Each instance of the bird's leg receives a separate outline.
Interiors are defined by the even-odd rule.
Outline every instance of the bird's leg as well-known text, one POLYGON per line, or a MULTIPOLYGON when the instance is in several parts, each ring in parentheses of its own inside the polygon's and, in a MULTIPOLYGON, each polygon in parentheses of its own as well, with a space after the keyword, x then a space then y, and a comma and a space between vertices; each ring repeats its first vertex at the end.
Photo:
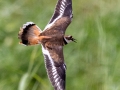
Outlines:
POLYGON ((76 39, 75 39, 70 35, 66 36, 64 36, 64 43, 67 44, 69 44, 67 43, 74 41, 72 42, 76 42, 76 39))

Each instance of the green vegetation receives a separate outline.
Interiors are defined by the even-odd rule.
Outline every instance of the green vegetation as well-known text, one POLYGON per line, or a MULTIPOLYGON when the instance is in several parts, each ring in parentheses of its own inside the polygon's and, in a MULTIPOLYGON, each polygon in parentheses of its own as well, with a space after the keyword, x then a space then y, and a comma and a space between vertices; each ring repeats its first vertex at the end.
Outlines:
MULTIPOLYGON (((66 90, 120 90, 120 0, 73 0, 73 12, 74 16, 73 20, 71 24, 68 28, 66 32, 67 35, 73 35, 73 37, 77 39, 77 43, 71 43, 64 47, 64 53, 65 61, 67 65, 67 73, 66 90)), ((57 0, 0 0, 0 90, 53 90, 48 78, 46 72, 44 64, 44 59, 42 54, 40 45, 34 46, 28 46, 20 45, 17 37, 20 26, 28 21, 32 21, 38 25, 43 30, 46 24, 47 24, 53 13, 54 8, 57 0)))

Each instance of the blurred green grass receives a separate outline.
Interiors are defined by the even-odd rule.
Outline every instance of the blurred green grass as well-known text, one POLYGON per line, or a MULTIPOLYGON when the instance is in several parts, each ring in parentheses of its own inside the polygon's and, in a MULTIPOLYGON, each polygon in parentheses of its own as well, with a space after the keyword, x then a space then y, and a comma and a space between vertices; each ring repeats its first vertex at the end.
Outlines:
MULTIPOLYGON (((71 43, 64 47, 65 61, 67 65, 67 74, 66 89, 69 90, 120 90, 120 32, 120 0, 74 0, 73 3, 73 12, 74 16, 73 20, 71 24, 68 28, 66 32, 67 35, 71 34, 75 38, 77 39, 77 43, 71 43)), ((45 68, 44 63, 44 59, 41 50, 41 46, 37 45, 38 46, 30 46, 28 47, 18 44, 19 41, 17 37, 20 26, 28 21, 32 21, 36 23, 43 30, 46 24, 47 24, 53 13, 54 8, 57 0, 30 0, 32 1, 26 0, 11 0, 7 1, 3 0, 0 3, 0 90, 53 90, 53 89, 48 79, 45 68)))

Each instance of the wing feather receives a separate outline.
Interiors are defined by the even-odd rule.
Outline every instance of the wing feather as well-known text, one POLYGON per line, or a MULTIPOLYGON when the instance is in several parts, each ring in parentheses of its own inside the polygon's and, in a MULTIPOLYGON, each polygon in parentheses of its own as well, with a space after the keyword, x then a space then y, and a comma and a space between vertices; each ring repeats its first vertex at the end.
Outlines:
POLYGON ((42 46, 42 49, 45 60, 45 64, 47 71, 48 76, 55 90, 65 90, 65 80, 66 76, 65 69, 66 71, 65 67, 65 64, 64 63, 60 63, 56 62, 55 61, 51 56, 50 51, 42 46))
MULTIPOLYGON (((68 25, 66 27, 69 25, 73 16, 72 11, 72 0, 58 0, 54 13, 52 17, 47 25, 44 30, 46 30, 51 27, 57 24, 55 23, 57 22, 61 22, 61 19, 64 24, 64 22, 68 22, 67 23, 68 25), (65 17, 68 18, 64 21, 62 19, 63 17, 65 17)), ((66 18, 64 18, 64 19, 65 19, 66 18)))

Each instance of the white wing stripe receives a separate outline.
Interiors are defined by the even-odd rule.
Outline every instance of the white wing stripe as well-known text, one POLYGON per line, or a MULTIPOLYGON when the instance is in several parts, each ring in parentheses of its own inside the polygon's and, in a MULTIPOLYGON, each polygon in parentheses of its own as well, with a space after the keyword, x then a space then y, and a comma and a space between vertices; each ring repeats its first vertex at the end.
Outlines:
POLYGON ((59 77, 57 73, 56 66, 55 68, 54 63, 52 59, 53 58, 51 58, 49 53, 48 50, 46 50, 42 45, 42 49, 43 53, 44 54, 48 55, 48 57, 51 63, 52 67, 52 74, 54 77, 52 78, 55 78, 55 82, 59 82, 57 81, 60 79, 55 77, 59 77))
POLYGON ((54 68, 53 66, 52 72, 54 73, 56 70, 55 66, 54 68))
POLYGON ((66 0, 62 0, 65 2, 66 2, 66 0))
POLYGON ((52 65, 52 71, 55 70, 56 72, 56 69, 54 65, 54 63, 48 51, 49 50, 44 49, 43 45, 42 48, 42 50, 44 54, 48 55, 48 59, 49 58, 52 65))
POLYGON ((59 79, 60 78, 56 78, 55 81, 57 83, 59 79))
POLYGON ((63 2, 62 3, 65 7, 65 3, 63 2))
POLYGON ((64 11, 65 8, 61 3, 61 9, 63 9, 64 11))
POLYGON ((52 23, 51 23, 46 26, 44 30, 46 30, 46 29, 51 27, 56 21, 58 19, 63 15, 58 16, 52 23))
POLYGON ((53 72, 53 76, 57 74, 56 72, 53 72))
POLYGON ((59 75, 55 75, 54 78, 55 78, 59 75))
POLYGON ((62 17, 63 14, 65 9, 65 4, 66 0, 64 0, 61 5, 60 9, 59 13, 60 11, 60 15, 54 20, 53 21, 53 22, 48 24, 43 31, 51 27, 56 21, 57 20, 62 17), (64 6, 63 7, 63 5, 64 5, 64 6))

